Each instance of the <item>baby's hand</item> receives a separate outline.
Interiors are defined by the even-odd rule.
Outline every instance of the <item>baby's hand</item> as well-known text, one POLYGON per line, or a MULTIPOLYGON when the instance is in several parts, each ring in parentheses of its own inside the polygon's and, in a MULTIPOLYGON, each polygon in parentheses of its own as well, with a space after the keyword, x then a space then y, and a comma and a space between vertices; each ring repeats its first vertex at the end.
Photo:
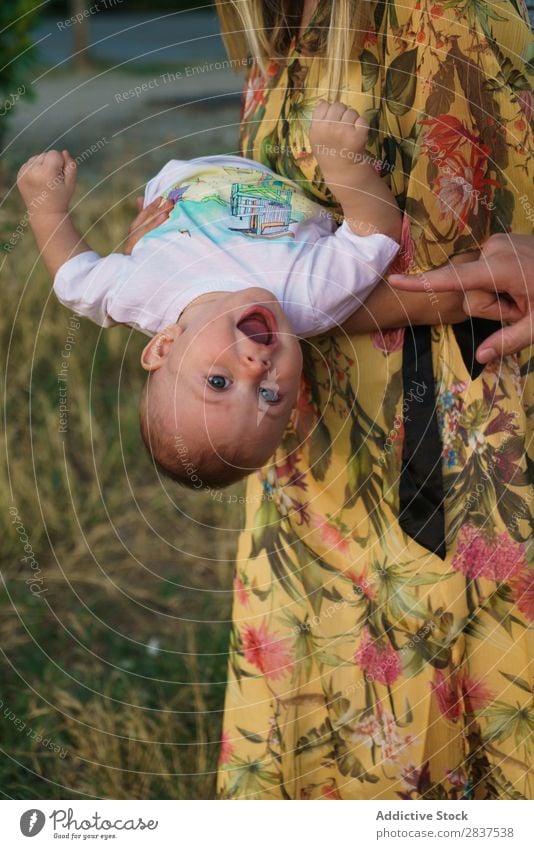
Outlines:
POLYGON ((367 144, 369 132, 369 124, 357 111, 340 102, 331 104, 321 99, 313 112, 309 135, 314 154, 320 163, 328 168, 328 162, 334 160, 337 167, 345 167, 366 161, 365 150, 367 144))
POLYGON ((69 203, 76 188, 76 164, 67 149, 61 152, 53 150, 31 157, 20 169, 17 176, 17 185, 28 210, 34 215, 56 213, 64 214, 68 211, 69 203))
POLYGON ((369 134, 369 125, 366 119, 356 111, 339 102, 330 105, 325 101, 320 101, 314 111, 309 135, 312 149, 326 184, 336 199, 342 206, 345 222, 355 235, 364 236, 376 233, 383 234, 398 242, 401 230, 401 215, 395 199, 379 173, 376 161, 365 152, 369 134))

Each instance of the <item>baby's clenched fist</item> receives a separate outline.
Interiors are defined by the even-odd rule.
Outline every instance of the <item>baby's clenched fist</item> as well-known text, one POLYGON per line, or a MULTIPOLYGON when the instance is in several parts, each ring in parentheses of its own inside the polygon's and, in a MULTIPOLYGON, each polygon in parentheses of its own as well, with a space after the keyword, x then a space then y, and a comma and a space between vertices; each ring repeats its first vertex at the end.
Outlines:
POLYGON ((66 213, 75 190, 76 184, 76 163, 67 150, 60 151, 53 150, 31 157, 20 169, 17 176, 17 186, 28 210, 34 214, 66 213))

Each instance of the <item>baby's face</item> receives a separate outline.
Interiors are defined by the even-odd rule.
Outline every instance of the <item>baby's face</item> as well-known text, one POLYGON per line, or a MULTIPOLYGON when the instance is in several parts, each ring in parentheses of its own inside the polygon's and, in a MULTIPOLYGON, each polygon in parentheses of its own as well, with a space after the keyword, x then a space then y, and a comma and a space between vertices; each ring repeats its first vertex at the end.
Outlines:
POLYGON ((247 470, 257 469, 266 462, 279 443, 297 398, 302 366, 302 356, 300 346, 289 321, 275 297, 265 289, 251 288, 231 295, 219 294, 214 299, 191 305, 181 321, 184 329, 171 347, 161 377, 165 379, 168 390, 163 396, 168 415, 174 417, 183 440, 190 445, 193 454, 200 447, 217 453, 223 458, 247 470))

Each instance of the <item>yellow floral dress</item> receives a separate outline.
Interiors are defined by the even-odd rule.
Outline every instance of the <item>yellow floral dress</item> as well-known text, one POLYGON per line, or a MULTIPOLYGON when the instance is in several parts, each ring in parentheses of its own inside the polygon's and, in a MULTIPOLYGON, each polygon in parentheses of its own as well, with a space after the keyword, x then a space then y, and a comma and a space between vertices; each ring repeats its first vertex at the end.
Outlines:
MULTIPOLYGON (((398 487, 403 437, 402 329, 353 338, 321 337, 305 344, 305 368, 298 408, 276 457, 276 468, 249 479, 247 529, 241 536, 237 562, 226 703, 218 782, 220 798, 309 799, 383 799, 534 798, 534 715, 533 692, 534 622, 533 490, 528 477, 528 416, 533 414, 531 360, 512 356, 472 378, 451 327, 436 327, 431 331, 437 418, 441 435, 447 547, 446 560, 433 555, 400 530, 398 487)), ((350 83, 340 98, 368 117, 372 128, 369 152, 386 164, 385 175, 406 215, 399 269, 419 272, 443 264, 450 256, 475 248, 494 232, 532 233, 534 160, 531 34, 523 4, 514 2, 390 2, 375 4, 374 24, 366 34, 361 59, 351 63, 350 83)), ((288 65, 271 62, 264 77, 253 65, 244 94, 241 152, 272 167, 280 174, 306 184, 311 195, 330 207, 334 204, 309 149, 308 123, 317 98, 325 96, 325 61, 312 56, 327 4, 320 2, 315 19, 301 39, 292 45, 288 65)))

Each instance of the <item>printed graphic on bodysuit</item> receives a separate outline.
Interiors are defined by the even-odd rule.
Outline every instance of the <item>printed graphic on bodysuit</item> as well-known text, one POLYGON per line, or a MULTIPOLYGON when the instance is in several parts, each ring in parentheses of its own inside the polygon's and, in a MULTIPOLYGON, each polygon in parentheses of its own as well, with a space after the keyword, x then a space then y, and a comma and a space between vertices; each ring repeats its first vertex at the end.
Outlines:
POLYGON ((291 200, 293 192, 285 183, 266 175, 257 183, 233 183, 230 200, 232 216, 236 219, 236 225, 230 229, 251 237, 261 237, 274 238, 290 233, 289 227, 292 222, 291 215, 292 207, 291 200))
POLYGON ((186 178, 188 182, 170 187, 163 195, 176 203, 167 221, 159 227, 147 234, 144 238, 160 237, 168 233, 179 233, 190 238, 198 231, 215 243, 222 244, 240 235, 248 239, 275 239, 290 243, 294 238, 294 230, 299 223, 318 214, 318 206, 302 194, 296 186, 255 169, 248 168, 212 166, 186 178))

